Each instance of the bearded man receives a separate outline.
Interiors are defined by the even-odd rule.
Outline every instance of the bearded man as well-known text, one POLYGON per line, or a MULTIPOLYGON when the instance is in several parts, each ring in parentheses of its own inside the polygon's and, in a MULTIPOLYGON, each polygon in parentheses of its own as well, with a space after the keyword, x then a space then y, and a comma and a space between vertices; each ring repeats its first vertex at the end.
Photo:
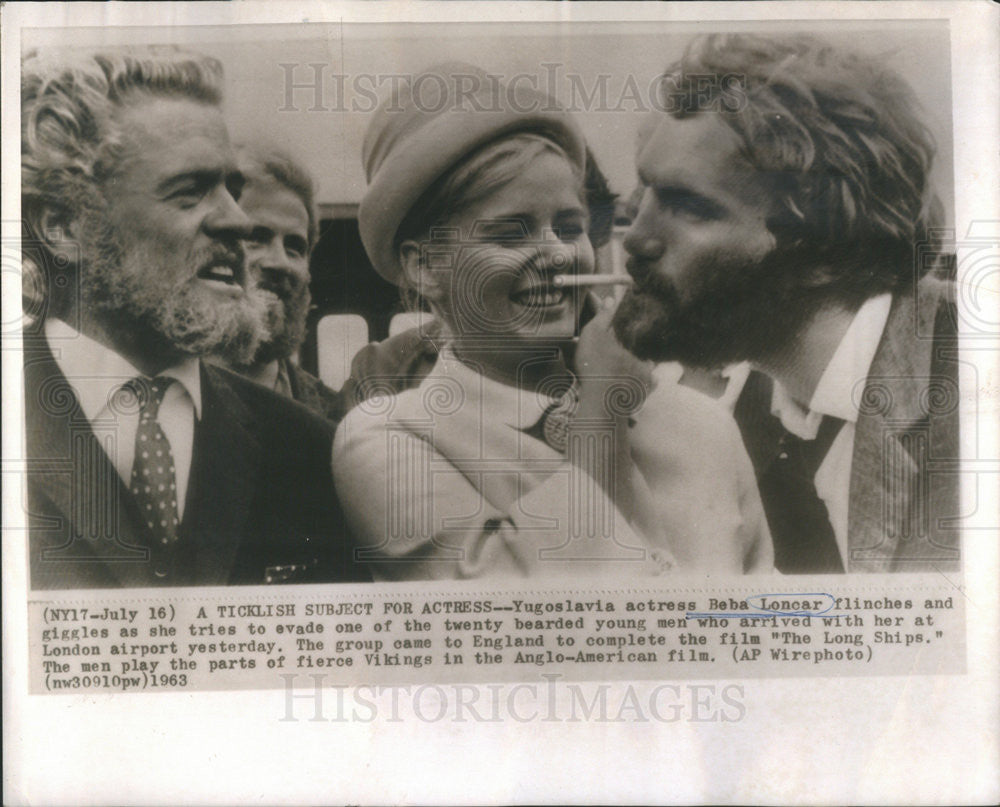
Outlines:
POLYGON ((245 146, 237 150, 238 165, 245 182, 238 204, 251 221, 250 235, 244 242, 253 294, 261 298, 267 309, 267 333, 249 362, 238 347, 229 354, 223 353, 218 359, 234 371, 306 406, 318 414, 335 422, 341 417, 340 395, 301 367, 292 359, 303 344, 311 301, 309 260, 318 232, 313 180, 307 170, 282 150, 272 146, 260 147, 245 146))
POLYGON ((782 572, 943 571, 958 569, 958 406, 956 320, 947 260, 938 260, 932 236, 941 210, 929 180, 935 146, 905 80, 877 60, 842 51, 811 37, 770 38, 747 35, 699 37, 664 75, 662 105, 642 134, 636 166, 644 189, 626 243, 634 285, 615 314, 615 333, 640 358, 711 369, 746 361, 754 367, 734 411, 755 469, 774 541, 776 568, 782 572))
POLYGON ((306 409, 229 372, 205 365, 199 358, 215 351, 252 358, 266 332, 266 305, 248 293, 242 240, 250 236, 250 222, 236 203, 243 185, 220 110, 222 71, 216 60, 175 50, 149 49, 78 54, 28 55, 22 73, 22 204, 26 235, 42 257, 48 284, 45 313, 35 335, 25 335, 25 371, 31 583, 36 588, 213 585, 358 579, 367 575, 352 560, 330 476, 332 428, 306 409))

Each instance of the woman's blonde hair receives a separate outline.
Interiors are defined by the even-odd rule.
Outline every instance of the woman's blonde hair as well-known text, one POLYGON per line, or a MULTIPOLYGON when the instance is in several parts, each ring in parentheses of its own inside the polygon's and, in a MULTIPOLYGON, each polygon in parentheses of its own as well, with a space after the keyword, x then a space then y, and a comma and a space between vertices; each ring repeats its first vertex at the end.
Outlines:
MULTIPOLYGON (((490 142, 468 155, 429 187, 402 221, 396 235, 394 247, 398 251, 405 240, 423 242, 430 238, 433 228, 445 226, 449 218, 466 206, 482 199, 506 185, 527 170, 530 164, 543 153, 554 153, 566 160, 578 182, 581 202, 585 202, 584 175, 559 143, 542 134, 522 131, 490 142)), ((405 307, 412 311, 429 309, 427 304, 404 271, 400 279, 400 293, 405 307)))

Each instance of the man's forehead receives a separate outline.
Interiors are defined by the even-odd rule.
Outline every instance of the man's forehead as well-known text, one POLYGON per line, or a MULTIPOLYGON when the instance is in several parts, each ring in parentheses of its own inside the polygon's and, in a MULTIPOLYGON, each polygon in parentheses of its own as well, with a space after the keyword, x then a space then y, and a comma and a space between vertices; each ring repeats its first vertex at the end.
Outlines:
POLYGON ((251 216, 259 218, 264 217, 279 218, 283 221, 289 221, 306 228, 308 227, 308 213, 305 204, 299 194, 273 177, 244 173, 246 180, 239 202, 242 209, 251 216))
POLYGON ((224 167, 228 170, 235 170, 235 159, 230 143, 226 124, 218 107, 191 99, 153 96, 138 98, 122 107, 115 116, 122 129, 124 151, 123 162, 130 160, 155 160, 165 172, 199 163, 209 163, 205 167, 224 167))
POLYGON ((736 173, 745 176, 756 172, 742 154, 742 141, 735 131, 720 118, 720 113, 704 112, 680 119, 665 113, 656 113, 656 117, 646 122, 641 132, 637 164, 641 176, 647 183, 702 179, 710 180, 721 175, 736 173))

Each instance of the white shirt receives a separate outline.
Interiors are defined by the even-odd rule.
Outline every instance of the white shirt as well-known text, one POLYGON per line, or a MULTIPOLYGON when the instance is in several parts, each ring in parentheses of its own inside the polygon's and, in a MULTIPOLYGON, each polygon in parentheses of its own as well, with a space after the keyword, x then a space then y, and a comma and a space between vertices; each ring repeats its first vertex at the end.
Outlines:
MULTIPOLYGON (((126 486, 130 484, 139 415, 139 411, 121 411, 112 404, 119 389, 128 381, 142 375, 131 363, 113 351, 58 319, 51 318, 45 321, 45 334, 57 364, 71 386, 88 421, 126 486)), ((200 370, 198 358, 192 357, 158 374, 177 381, 167 388, 158 412, 158 422, 171 447, 176 475, 178 516, 183 518, 186 495, 192 460, 195 420, 201 418, 200 370)))
POLYGON ((845 421, 814 477, 817 494, 826 506, 845 570, 847 566, 849 499, 854 440, 858 415, 858 402, 890 313, 892 296, 886 293, 869 299, 860 307, 820 379, 807 411, 794 401, 778 382, 774 382, 771 410, 789 432, 805 440, 815 439, 823 416, 829 415, 845 421))

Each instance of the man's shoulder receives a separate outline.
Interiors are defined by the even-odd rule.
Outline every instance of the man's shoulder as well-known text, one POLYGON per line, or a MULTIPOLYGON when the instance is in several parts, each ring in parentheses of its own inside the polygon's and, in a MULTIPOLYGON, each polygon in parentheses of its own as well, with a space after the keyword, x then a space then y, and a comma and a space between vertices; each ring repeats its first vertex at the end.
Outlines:
POLYGON ((285 360, 285 366, 290 378, 293 380, 294 385, 302 387, 311 391, 322 392, 328 392, 335 395, 333 390, 326 386, 321 379, 290 360, 285 360))
POLYGON ((269 431, 278 430, 287 433, 300 433, 330 439, 333 433, 333 426, 306 406, 224 368, 202 363, 204 378, 208 385, 211 394, 222 397, 224 406, 226 396, 232 396, 250 412, 260 429, 269 431))
POLYGON ((872 373, 884 372, 888 368, 900 366, 907 371, 920 371, 923 376, 929 371, 926 365, 937 347, 957 340, 956 284, 952 277, 934 272, 926 275, 913 285, 897 290, 893 295, 892 307, 872 365, 872 373))
POLYGON ((341 392, 345 408, 350 409, 372 396, 380 396, 405 390, 418 385, 423 377, 432 371, 437 359, 438 349, 435 339, 440 335, 440 325, 435 321, 423 328, 412 328, 380 342, 367 345, 357 354, 352 362, 350 377, 341 392))
POLYGON ((937 336, 943 336, 948 329, 944 327, 941 321, 941 316, 951 316, 950 324, 956 326, 950 329, 953 334, 957 333, 957 319, 956 282, 953 277, 941 277, 934 274, 923 279, 918 285, 918 305, 924 304, 934 312, 937 336))
POLYGON ((304 369, 290 360, 285 360, 285 367, 288 374, 293 399, 326 419, 338 422, 342 416, 341 394, 328 386, 319 378, 304 369))
POLYGON ((435 337, 440 333, 440 326, 434 322, 423 328, 414 327, 390 337, 380 342, 369 344, 358 353, 352 365, 352 376, 357 370, 362 377, 381 375, 408 374, 412 364, 425 358, 433 360, 437 353, 437 348, 434 342, 435 337))

